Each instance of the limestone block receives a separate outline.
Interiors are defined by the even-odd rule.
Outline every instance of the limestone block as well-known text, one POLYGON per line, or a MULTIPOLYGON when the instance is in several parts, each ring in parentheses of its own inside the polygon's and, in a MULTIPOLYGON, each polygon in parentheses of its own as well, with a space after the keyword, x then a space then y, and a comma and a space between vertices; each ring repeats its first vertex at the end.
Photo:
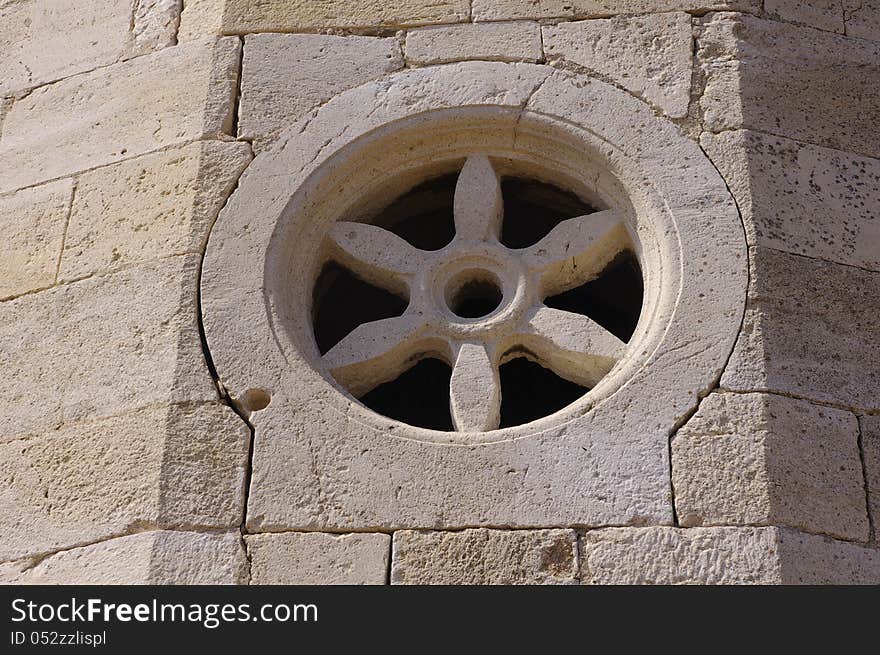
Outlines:
POLYGON ((880 115, 880 95, 876 91, 880 78, 880 44, 747 15, 722 13, 710 16, 698 37, 698 59, 706 77, 706 89, 700 101, 706 129, 713 132, 742 128, 753 129, 823 146, 875 157, 880 153, 880 131, 876 130, 880 115))
POLYGON ((792 585, 880 585, 880 549, 795 531, 786 529, 778 529, 778 535, 780 559, 779 566, 779 575, 781 583, 792 585))
POLYGON ((876 527, 880 524, 880 416, 860 416, 861 442, 865 472, 868 503, 868 509, 875 531, 874 540, 877 541, 876 527))
POLYGON ((672 117, 679 118, 687 114, 690 97, 693 40, 690 15, 678 11, 656 15, 565 23, 543 27, 543 39, 547 58, 561 58, 585 67, 637 94, 672 117))
POLYGON ((765 10, 770 17, 786 21, 805 25, 828 31, 836 32, 841 34, 845 33, 844 22, 844 10, 841 0, 765 0, 765 10))
POLYGON ((201 39, 208 36, 217 36, 221 34, 223 16, 227 0, 186 0, 180 16, 180 25, 178 31, 177 38, 180 43, 201 39))
POLYGON ((105 0, 101 2, 83 2, 79 0, 21 0, 17 2, 3 2, 0 9, 0 94, 22 90, 113 63, 125 56, 129 44, 132 0, 105 0))
POLYGON ((473 59, 504 61, 537 61, 543 58, 540 28, 536 22, 526 21, 429 27, 408 31, 406 39, 406 58, 409 63, 417 65, 431 65, 473 59))
POLYGON ((311 0, 227 0, 222 20, 222 31, 227 34, 268 31, 304 31, 325 28, 370 28, 463 22, 469 18, 469 0, 400 0, 394 3, 383 0, 325 0, 318 2, 311 0))
POLYGON ((880 300, 880 274, 856 268, 820 261, 762 248, 754 248, 748 305, 742 331, 721 382, 722 387, 742 391, 766 390, 864 409, 876 409, 879 401, 876 391, 880 386, 880 342, 875 336, 880 333, 880 316, 876 309, 880 300))
POLYGON ((0 192, 14 189, 133 157, 165 147, 205 137, 217 137, 231 129, 239 44, 237 39, 222 39, 216 42, 199 42, 171 48, 67 79, 38 89, 14 104, 5 119, 0 147, 0 192))
POLYGON ((179 256, 163 260, 0 303, 0 342, 5 356, 0 359, 0 370, 6 382, 0 391, 0 419, 7 437, 36 433, 55 426, 123 413, 159 402, 216 400, 216 391, 204 361, 197 324, 196 293, 198 256, 179 256))
POLYGON ((175 45, 181 10, 181 0, 138 0, 133 17, 131 50, 133 55, 142 55, 171 45, 175 45))
POLYGON ((299 34, 260 34, 245 37, 239 122, 239 136, 252 139, 268 135, 292 124, 294 120, 343 91, 352 88, 403 67, 403 59, 398 41, 393 38, 299 34))
POLYGON ((186 527, 230 527, 240 524, 249 438, 247 426, 228 408, 214 404, 159 406, 92 422, 79 423, 1 444, 0 479, 0 522, 7 528, 0 536, 0 560, 36 555, 121 534, 137 526, 186 527))
POLYGON ((778 567, 778 546, 775 528, 701 528, 679 529, 663 527, 645 528, 617 528, 589 531, 584 535, 581 568, 581 584, 771 584, 780 582, 778 567))
POLYGON ((880 223, 876 209, 880 204, 880 161, 770 135, 745 130, 703 135, 701 144, 722 173, 736 199, 744 220, 749 243, 794 253, 880 271, 880 223))
POLYGON ((880 550, 781 528, 766 527, 692 528, 651 527, 647 528, 614 528, 587 532, 583 539, 582 584, 877 584, 880 579, 880 550))
POLYGON ((845 26, 847 35, 851 37, 880 41, 880 0, 843 0, 845 26))
POLYGON ((391 584, 576 584, 578 572, 576 533, 572 530, 557 529, 537 530, 519 530, 467 529, 459 532, 425 531, 399 531, 394 533, 391 575, 391 584))
POLYGON ((5 570, 0 570, 0 580, 6 583, 23 584, 83 584, 106 585, 129 584, 182 585, 240 584, 246 581, 247 563, 237 531, 217 533, 158 531, 150 531, 109 540, 94 544, 57 553, 41 561, 31 568, 27 563, 4 564, 5 570))
POLYGON ((0 301, 26 292, 51 286, 55 281, 59 255, 61 250, 70 207, 73 183, 68 179, 16 192, 12 195, 0 196, 0 230, 4 238, 0 242, 0 301))
POLYGON ((205 141, 136 158, 87 172, 79 177, 61 262, 59 278, 66 281, 129 266, 136 263, 177 254, 200 252, 215 218, 251 158, 248 143, 205 141))
POLYGON ((761 10, 761 0, 473 0, 472 15, 475 21, 484 21, 531 18, 535 19, 554 18, 581 18, 604 17, 616 14, 631 14, 674 11, 694 11, 703 12, 715 10, 756 11, 761 10))
POLYGON ((869 529, 858 443, 858 424, 854 414, 776 395, 715 393, 704 399, 697 414, 678 431, 672 442, 673 485, 680 524, 685 527, 712 525, 784 525, 852 540, 867 541, 869 529))
POLYGON ((258 585, 282 584, 287 585, 322 585, 335 584, 358 585, 366 584, 379 585, 386 583, 389 560, 391 538, 388 534, 373 533, 330 534, 326 533, 278 533, 247 535, 245 539, 251 564, 251 584, 258 585))

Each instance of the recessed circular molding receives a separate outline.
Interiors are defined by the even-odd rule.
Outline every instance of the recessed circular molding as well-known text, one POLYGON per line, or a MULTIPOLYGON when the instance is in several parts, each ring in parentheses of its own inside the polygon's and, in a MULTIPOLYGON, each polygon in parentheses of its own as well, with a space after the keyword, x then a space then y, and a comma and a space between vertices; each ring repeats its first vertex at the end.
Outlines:
POLYGON ((671 519, 667 436, 718 378, 735 340, 745 303, 747 260, 741 221, 723 181, 696 144, 638 100, 602 82, 539 65, 474 62, 403 72, 344 93, 282 133, 274 147, 254 160, 211 232, 202 275, 202 309, 207 342, 222 384, 250 415, 256 430, 253 477, 248 514, 251 529, 581 525, 668 523, 671 519), (544 314, 536 286, 564 283, 572 267, 599 267, 625 244, 637 253, 644 280, 644 302, 638 325, 628 344, 612 341, 591 326, 544 314), (311 294, 322 263, 332 254, 362 275, 409 295, 411 310, 375 332, 364 331, 322 354, 314 341, 311 294), (354 396, 426 348, 431 338, 454 364, 452 402, 458 431, 442 432, 405 425, 365 408, 354 396), (521 175, 567 188, 601 209, 590 223, 565 221, 547 237, 550 255, 542 259, 535 249, 512 256, 491 237, 498 214, 497 177, 521 175), (588 383, 591 391, 562 411, 523 425, 497 430, 494 369, 508 342, 524 340, 539 353, 588 383), (456 238, 445 253, 421 262, 419 252, 362 221, 423 179, 461 170, 456 198, 456 238), (499 292, 498 308, 476 319, 455 315, 455 296, 469 283, 499 292), (568 259, 556 255, 568 246, 579 254, 568 259))

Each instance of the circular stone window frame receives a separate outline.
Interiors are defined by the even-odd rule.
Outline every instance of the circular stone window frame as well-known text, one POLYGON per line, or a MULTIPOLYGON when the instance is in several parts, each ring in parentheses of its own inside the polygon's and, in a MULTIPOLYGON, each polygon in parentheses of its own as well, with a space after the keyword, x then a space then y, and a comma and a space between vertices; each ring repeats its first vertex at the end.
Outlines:
POLYGON ((747 281, 747 250, 741 220, 726 185, 696 143, 637 99, 600 81, 541 65, 471 62, 405 71, 341 94, 291 127, 249 166, 210 234, 203 267, 201 299, 205 336, 220 382, 257 430, 253 477, 267 486, 251 489, 249 515, 258 514, 254 527, 343 527, 501 524, 516 525, 666 523, 670 521, 668 435, 716 382, 732 350, 744 312, 747 281), (310 300, 290 289, 313 289, 319 244, 334 220, 356 220, 381 204, 474 154, 485 154, 505 172, 505 165, 575 192, 599 206, 624 210, 646 283, 642 314, 622 361, 580 400, 552 415, 527 424, 485 432, 441 432, 410 426, 376 414, 359 403, 323 371, 312 333, 310 300), (442 482, 412 488, 410 502, 401 504, 401 485, 385 469, 415 458, 408 466, 435 468, 442 482), (342 509, 325 507, 328 480, 315 479, 316 460, 337 472, 331 483, 340 487, 342 509), (316 487, 315 499, 284 507, 279 489, 301 493, 316 487), (511 485, 510 474, 513 460, 531 468, 529 484, 511 485), (489 508, 455 499, 470 489, 484 497, 489 508), (260 408, 248 406, 248 397, 261 397, 260 408))

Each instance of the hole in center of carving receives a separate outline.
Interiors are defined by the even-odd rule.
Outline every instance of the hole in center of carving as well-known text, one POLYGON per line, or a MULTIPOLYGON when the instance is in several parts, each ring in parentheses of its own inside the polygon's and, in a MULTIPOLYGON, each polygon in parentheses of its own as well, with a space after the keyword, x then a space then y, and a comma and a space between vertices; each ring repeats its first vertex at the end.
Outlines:
POLYGON ((468 319, 482 318, 494 312, 501 304, 503 297, 500 281, 493 274, 483 270, 475 269, 464 271, 451 280, 447 286, 445 295, 448 307, 457 316, 468 319))

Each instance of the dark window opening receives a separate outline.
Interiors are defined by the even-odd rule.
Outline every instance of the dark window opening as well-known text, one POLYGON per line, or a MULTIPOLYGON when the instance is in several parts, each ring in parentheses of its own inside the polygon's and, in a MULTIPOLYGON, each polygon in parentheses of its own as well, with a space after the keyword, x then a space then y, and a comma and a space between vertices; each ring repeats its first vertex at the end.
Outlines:
POLYGON ((596 209, 584 202, 576 195, 546 183, 525 179, 510 178, 502 180, 502 193, 504 201, 504 220, 501 239, 502 244, 509 248, 517 249, 528 247, 537 243, 562 221, 584 215, 594 213, 596 209))
POLYGON ((392 381, 381 385, 366 394, 360 399, 363 404, 374 411, 390 418, 415 426, 442 431, 454 431, 449 404, 449 388, 452 370, 450 366, 441 360, 429 358, 424 359, 392 381))
POLYGON ((559 377, 552 371, 524 357, 520 357, 503 364, 500 368, 502 402, 500 428, 516 426, 542 418, 562 409, 584 395, 589 389, 559 377))
POLYGON ((544 300, 547 307, 573 312, 587 316, 623 341, 628 342, 634 332, 641 313, 644 292, 642 275, 636 256, 629 250, 617 256, 606 268, 598 278, 583 285, 544 300))
POLYGON ((361 324, 402 315, 408 306, 408 301, 385 290, 363 281, 341 266, 335 263, 329 263, 322 271, 315 285, 313 297, 313 324, 315 337, 320 353, 323 355, 361 324))
POLYGON ((416 248, 429 251, 439 250, 451 242, 455 234, 453 209, 454 203, 454 194, 458 173, 433 179, 419 185, 396 199, 376 216, 372 223, 388 230, 402 238, 416 248))

